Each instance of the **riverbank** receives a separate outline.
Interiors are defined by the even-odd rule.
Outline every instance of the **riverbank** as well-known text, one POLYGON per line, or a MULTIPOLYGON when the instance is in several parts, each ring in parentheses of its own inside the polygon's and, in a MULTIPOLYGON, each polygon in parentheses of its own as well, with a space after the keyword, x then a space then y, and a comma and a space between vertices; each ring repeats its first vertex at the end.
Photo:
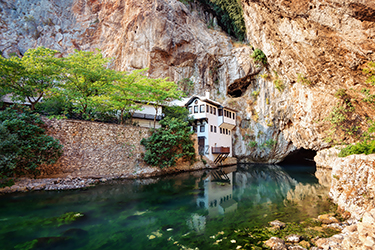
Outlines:
MULTIPOLYGON (((179 162, 176 167, 167 168, 161 169, 157 167, 144 166, 140 169, 133 172, 127 171, 120 175, 84 175, 80 176, 74 175, 53 175, 46 178, 34 178, 24 177, 15 179, 15 184, 9 187, 0 188, 0 194, 19 192, 37 191, 44 190, 58 190, 79 189, 91 187, 101 182, 117 179, 139 179, 155 177, 169 175, 178 173, 195 171, 207 169, 214 169, 218 167, 207 159, 200 161, 198 161, 193 164, 186 162, 179 162)), ((238 161, 234 158, 227 158, 224 166, 228 166, 235 165, 238 161)))
POLYGON ((375 159, 375 155, 352 155, 345 157, 338 157, 339 149, 335 148, 332 148, 319 151, 314 159, 317 165, 317 171, 316 175, 319 180, 319 182, 329 186, 329 196, 335 204, 337 204, 339 210, 345 211, 346 215, 356 222, 343 228, 341 233, 326 239, 321 239, 315 243, 322 249, 340 250, 359 249, 374 249, 375 247, 375 159))

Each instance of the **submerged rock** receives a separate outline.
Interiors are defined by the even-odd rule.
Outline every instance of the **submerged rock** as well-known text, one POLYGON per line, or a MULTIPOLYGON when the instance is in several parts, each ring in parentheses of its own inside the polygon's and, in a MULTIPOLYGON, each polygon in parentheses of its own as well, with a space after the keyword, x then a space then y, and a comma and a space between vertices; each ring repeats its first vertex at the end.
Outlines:
POLYGON ((285 241, 277 237, 271 237, 270 239, 265 242, 265 245, 269 247, 273 250, 287 250, 287 248, 285 244, 285 241))
POLYGON ((318 219, 321 223, 326 224, 339 223, 339 221, 331 214, 323 214, 325 215, 320 215, 319 214, 318 219))
POLYGON ((285 238, 287 242, 296 243, 300 242, 302 238, 300 235, 294 234, 292 234, 285 237, 285 238))
POLYGON ((274 228, 277 229, 281 229, 285 227, 286 225, 286 224, 278 220, 275 220, 268 223, 274 228))

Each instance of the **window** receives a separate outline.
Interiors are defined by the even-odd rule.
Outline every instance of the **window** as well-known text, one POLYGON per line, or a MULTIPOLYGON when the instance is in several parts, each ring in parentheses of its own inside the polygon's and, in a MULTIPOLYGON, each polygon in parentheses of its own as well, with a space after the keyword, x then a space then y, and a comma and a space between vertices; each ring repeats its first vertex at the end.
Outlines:
POLYGON ((189 114, 192 114, 192 107, 190 105, 188 108, 189 112, 189 114))
POLYGON ((193 130, 196 134, 197 130, 197 127, 195 126, 193 126, 193 130))
POLYGON ((228 129, 226 129, 226 134, 228 134, 228 129))
POLYGON ((220 128, 220 134, 222 134, 222 128, 220 128))
POLYGON ((204 113, 205 111, 205 107, 204 106, 206 105, 203 104, 201 105, 200 106, 200 113, 204 113))
POLYGON ((214 133, 218 132, 217 131, 217 129, 215 125, 214 127, 214 133))
POLYGON ((201 125, 200 128, 200 132, 205 132, 205 125, 201 125))
POLYGON ((218 109, 218 116, 223 116, 223 109, 218 109))
POLYGON ((198 113, 198 105, 195 105, 194 108, 194 113, 198 113))
POLYGON ((209 105, 206 105, 206 111, 208 114, 209 110, 209 105))
POLYGON ((216 115, 216 108, 214 106, 213 111, 213 115, 216 115))
POLYGON ((227 117, 227 112, 228 111, 224 110, 224 116, 227 117))
POLYGON ((213 132, 213 125, 211 125, 210 128, 211 130, 209 131, 213 132))
POLYGON ((212 106, 210 106, 210 112, 212 115, 213 111, 212 106))
POLYGON ((229 131, 229 136, 230 134, 230 129, 229 131))
POLYGON ((231 114, 233 113, 229 112, 229 118, 231 118, 231 114))
POLYGON ((235 119, 235 113, 233 113, 233 119, 235 119))

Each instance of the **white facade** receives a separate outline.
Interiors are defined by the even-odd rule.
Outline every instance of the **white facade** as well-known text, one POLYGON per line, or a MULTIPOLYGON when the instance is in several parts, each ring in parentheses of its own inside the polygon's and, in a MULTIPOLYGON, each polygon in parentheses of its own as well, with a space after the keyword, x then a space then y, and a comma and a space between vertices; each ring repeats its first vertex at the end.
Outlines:
POLYGON ((157 128, 161 127, 158 121, 161 119, 162 113, 162 107, 158 107, 157 112, 156 111, 155 107, 149 104, 142 104, 141 103, 142 107, 140 110, 136 110, 134 114, 133 113, 132 121, 141 127, 153 128, 154 126, 154 119, 155 115, 157 115, 156 124, 155 123, 155 128, 157 128))
POLYGON ((203 149, 203 154, 211 160, 214 161, 220 154, 224 154, 230 157, 232 156, 232 131, 236 125, 236 111, 230 108, 225 107, 218 103, 206 97, 193 96, 185 105, 189 110, 190 115, 194 118, 194 123, 193 130, 197 133, 199 149, 201 154, 203 149))

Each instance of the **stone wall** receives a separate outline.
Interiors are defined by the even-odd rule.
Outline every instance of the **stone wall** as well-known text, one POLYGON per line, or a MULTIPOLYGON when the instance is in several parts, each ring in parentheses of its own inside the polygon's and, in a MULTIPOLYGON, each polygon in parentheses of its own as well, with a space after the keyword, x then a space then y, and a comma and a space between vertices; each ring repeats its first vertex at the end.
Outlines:
POLYGON ((144 147, 140 145, 141 139, 149 136, 148 128, 94 122, 71 120, 51 120, 45 119, 47 126, 47 133, 60 141, 64 145, 63 154, 56 164, 42 167, 41 172, 42 176, 55 176, 63 177, 68 175, 85 177, 92 176, 119 176, 125 173, 132 173, 146 166, 142 159, 142 154, 144 151, 144 147))
POLYGON ((342 158, 337 156, 339 149, 331 148, 319 151, 314 159, 318 167, 322 167, 328 169, 332 169, 330 175, 331 179, 330 196, 339 207, 351 213, 352 218, 359 219, 368 211, 375 208, 375 160, 375 155, 353 155, 342 158))

